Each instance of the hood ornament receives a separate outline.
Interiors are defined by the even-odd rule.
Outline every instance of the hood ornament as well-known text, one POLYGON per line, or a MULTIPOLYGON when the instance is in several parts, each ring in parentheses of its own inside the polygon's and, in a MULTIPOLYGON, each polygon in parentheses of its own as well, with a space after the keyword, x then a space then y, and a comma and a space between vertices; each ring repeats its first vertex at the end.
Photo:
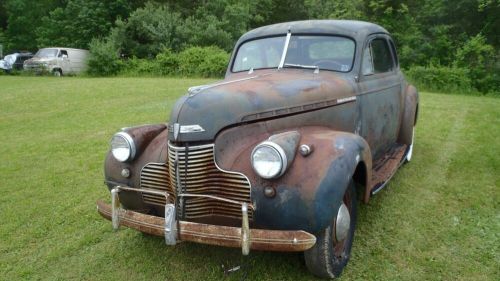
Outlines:
POLYGON ((175 123, 174 122, 173 127, 174 140, 177 141, 180 129, 180 125, 179 123, 175 123))
POLYGON ((179 134, 187 133, 191 133, 204 132, 204 128, 197 124, 191 125, 182 125, 182 127, 179 123, 175 123, 169 126, 169 132, 173 133, 174 139, 176 141, 178 140, 179 134))

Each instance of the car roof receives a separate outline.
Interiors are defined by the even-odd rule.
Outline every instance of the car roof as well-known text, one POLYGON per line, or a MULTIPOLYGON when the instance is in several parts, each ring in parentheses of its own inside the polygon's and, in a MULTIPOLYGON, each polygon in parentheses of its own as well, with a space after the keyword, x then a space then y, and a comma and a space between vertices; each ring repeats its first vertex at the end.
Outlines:
POLYGON ((285 34, 290 30, 292 34, 297 33, 320 34, 332 34, 351 37, 358 41, 364 40, 365 37, 374 33, 384 33, 388 34, 388 31, 382 27, 376 24, 362 21, 350 20, 307 20, 303 21, 297 21, 274 24, 257 28, 246 33, 238 40, 238 44, 244 41, 250 40, 254 38, 265 37, 274 35, 285 34))
POLYGON ((39 48, 42 49, 58 49, 69 50, 84 51, 88 52, 88 50, 83 49, 71 48, 63 47, 59 47, 55 46, 57 47, 51 47, 39 48))

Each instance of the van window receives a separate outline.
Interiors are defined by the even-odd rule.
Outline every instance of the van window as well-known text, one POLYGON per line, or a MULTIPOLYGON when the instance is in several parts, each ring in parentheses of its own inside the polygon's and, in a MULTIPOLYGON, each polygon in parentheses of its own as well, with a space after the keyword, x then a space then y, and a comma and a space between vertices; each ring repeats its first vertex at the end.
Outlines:
POLYGON ((66 50, 61 50, 59 54, 59 57, 63 57, 64 54, 67 58, 68 56, 68 54, 66 50))

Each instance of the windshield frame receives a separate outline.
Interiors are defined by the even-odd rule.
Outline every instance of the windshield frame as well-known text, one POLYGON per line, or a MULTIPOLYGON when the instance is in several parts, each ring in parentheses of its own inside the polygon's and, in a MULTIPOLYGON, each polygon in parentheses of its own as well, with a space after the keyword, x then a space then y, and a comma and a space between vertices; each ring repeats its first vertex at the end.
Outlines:
MULTIPOLYGON (((320 70, 328 71, 338 73, 348 73, 352 72, 355 67, 357 52, 358 45, 356 39, 350 36, 345 35, 341 34, 325 33, 305 33, 303 32, 299 33, 295 33, 291 32, 291 37, 296 36, 311 36, 334 37, 338 37, 345 38, 351 40, 354 44, 352 60, 349 70, 345 71, 324 68, 318 67, 319 71, 320 70)), ((279 34, 275 34, 270 36, 263 36, 251 38, 240 43, 237 48, 232 57, 229 68, 229 73, 240 73, 249 72, 251 69, 237 71, 233 71, 234 67, 238 53, 243 45, 249 42, 262 39, 272 38, 279 37, 283 37, 286 42, 286 37, 288 33, 283 33, 279 34)), ((274 67, 251 68, 252 70, 279 69, 279 65, 274 67)), ((286 52, 284 64, 287 64, 286 57, 288 51, 286 52)))

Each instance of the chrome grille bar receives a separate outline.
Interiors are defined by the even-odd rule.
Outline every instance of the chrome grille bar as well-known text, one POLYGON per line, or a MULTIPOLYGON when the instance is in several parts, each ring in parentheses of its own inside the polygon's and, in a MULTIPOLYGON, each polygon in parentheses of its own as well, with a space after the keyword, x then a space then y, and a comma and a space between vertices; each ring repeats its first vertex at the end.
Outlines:
MULTIPOLYGON (((177 211, 184 219, 193 219, 214 216, 228 217, 237 219, 241 219, 241 205, 244 203, 248 205, 248 217, 252 221, 253 211, 250 195, 250 184, 247 178, 239 173, 224 171, 217 167, 214 160, 214 144, 187 147, 175 147, 169 143, 168 150, 168 163, 148 163, 141 172, 141 188, 155 189, 168 192, 171 203, 179 200, 180 204, 177 211)), ((144 202, 151 204, 164 206, 166 202, 164 197, 151 194, 143 194, 144 202)))
MULTIPOLYGON (((169 167, 174 170, 175 158, 178 162, 179 172, 179 177, 178 181, 171 181, 172 185, 180 183, 185 193, 189 193, 191 198, 184 197, 184 218, 191 219, 213 216, 231 217, 232 218, 241 219, 241 203, 246 203, 251 206, 250 193, 250 185, 248 179, 243 175, 238 173, 222 171, 216 165, 214 159, 214 145, 212 144, 197 146, 183 147, 179 147, 169 144, 169 167), (212 196, 227 199, 236 203, 223 202, 209 197, 212 196)), ((252 211, 250 208, 248 217, 252 218, 252 211)))

